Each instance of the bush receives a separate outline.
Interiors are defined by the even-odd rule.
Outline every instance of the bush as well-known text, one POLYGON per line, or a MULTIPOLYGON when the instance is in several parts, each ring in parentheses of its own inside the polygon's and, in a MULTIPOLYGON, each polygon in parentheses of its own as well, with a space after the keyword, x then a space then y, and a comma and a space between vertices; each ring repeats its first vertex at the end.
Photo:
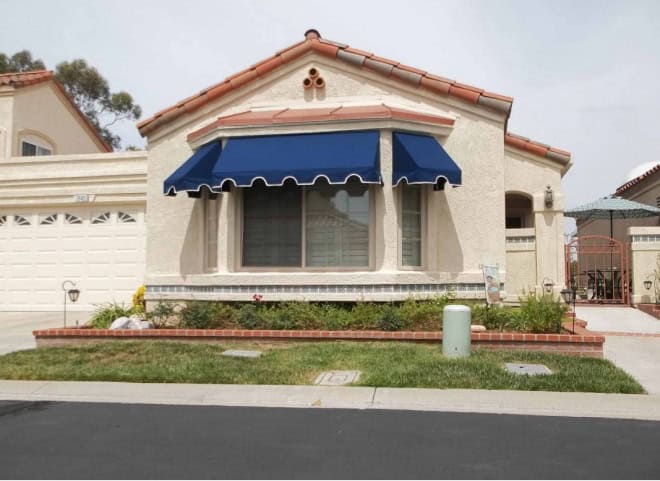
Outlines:
POLYGON ((404 328, 409 329, 440 329, 442 325, 443 308, 449 303, 449 297, 443 296, 427 300, 419 300, 412 298, 408 298, 399 306, 398 311, 404 328))
POLYGON ((216 316, 216 310, 212 302, 196 301, 190 301, 182 308, 179 314, 180 316, 180 326, 184 328, 197 329, 207 329, 214 328, 217 324, 215 314, 216 316))
POLYGON ((261 321, 256 304, 248 303, 243 305, 238 309, 237 318, 238 323, 241 328, 246 329, 256 329, 261 325, 261 321))
POLYGON ((172 323, 176 324, 178 321, 175 316, 176 316, 175 305, 170 302, 158 302, 152 310, 146 313, 147 320, 150 321, 154 328, 161 328, 166 326, 167 324, 172 323))
POLYGON ((486 304, 472 305, 472 321, 483 325, 489 330, 497 330, 502 331, 511 328, 516 324, 519 313, 517 309, 503 307, 496 305, 487 306, 486 304))
POLYGON ((129 317, 135 313, 132 308, 127 307, 123 304, 120 305, 116 303, 108 303, 97 307, 88 323, 91 327, 99 329, 108 329, 113 321, 121 317, 129 317))
POLYGON ((382 310, 382 315, 378 322, 378 329, 385 331, 397 331, 402 329, 403 323, 399 314, 398 309, 391 305, 386 305, 382 310))
POLYGON ((532 294, 528 294, 525 298, 522 299, 519 314, 512 321, 513 328, 522 332, 541 333, 557 333, 561 332, 562 324, 567 307, 559 298, 555 298, 551 295, 545 295, 538 297, 532 294))
POLYGON ((377 304, 369 302, 357 302, 350 311, 347 327, 351 329, 358 329, 365 330, 377 328, 383 317, 383 307, 377 304))
POLYGON ((132 307, 135 312, 144 312, 145 308, 145 304, 144 295, 146 290, 146 286, 142 285, 135 292, 132 297, 132 307))

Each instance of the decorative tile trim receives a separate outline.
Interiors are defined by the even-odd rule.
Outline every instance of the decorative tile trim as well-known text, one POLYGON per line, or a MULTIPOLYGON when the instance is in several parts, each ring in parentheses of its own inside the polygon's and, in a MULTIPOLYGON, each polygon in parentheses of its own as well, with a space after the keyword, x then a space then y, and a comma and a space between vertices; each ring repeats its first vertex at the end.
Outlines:
POLYGON ((535 241, 535 236, 507 236, 506 239, 506 243, 534 243, 535 241))
POLYGON ((265 294, 279 294, 283 293, 300 294, 369 294, 392 293, 430 293, 445 294, 449 292, 484 292, 484 283, 462 283, 460 284, 370 284, 348 285, 236 285, 195 286, 187 285, 148 285, 145 291, 149 294, 250 294, 258 293, 265 294))
POLYGON ((656 234, 652 235, 635 235, 631 236, 632 238, 632 242, 635 243, 649 243, 660 242, 660 235, 656 234))

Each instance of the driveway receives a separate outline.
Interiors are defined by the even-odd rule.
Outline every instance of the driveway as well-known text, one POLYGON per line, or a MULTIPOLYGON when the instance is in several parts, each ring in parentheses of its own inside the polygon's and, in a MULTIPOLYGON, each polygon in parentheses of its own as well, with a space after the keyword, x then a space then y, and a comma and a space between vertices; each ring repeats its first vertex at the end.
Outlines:
MULTIPOLYGON (((32 349, 36 347, 32 333, 33 330, 63 326, 63 312, 0 312, 0 355, 19 350, 32 349)), ((74 325, 77 319, 81 324, 89 319, 91 313, 83 312, 68 312, 68 325, 74 325)))
POLYGON ((587 329, 605 334, 604 357, 634 377, 646 389, 649 394, 660 394, 660 320, 641 311, 630 307, 577 307, 576 311, 577 317, 588 322, 587 329))

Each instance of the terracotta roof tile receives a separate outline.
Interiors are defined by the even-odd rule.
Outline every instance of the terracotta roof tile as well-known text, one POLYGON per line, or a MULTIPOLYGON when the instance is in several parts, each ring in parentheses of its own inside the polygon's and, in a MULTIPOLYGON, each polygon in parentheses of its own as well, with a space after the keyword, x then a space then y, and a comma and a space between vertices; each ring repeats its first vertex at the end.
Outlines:
POLYGON ((619 196, 620 195, 634 186, 638 184, 648 177, 650 177, 659 171, 660 171, 660 163, 639 176, 633 179, 618 187, 615 192, 615 195, 619 196))
POLYGON ((319 108, 285 109, 262 111, 247 111, 220 117, 212 123, 188 135, 188 141, 193 141, 220 127, 261 126, 290 123, 304 123, 355 120, 361 120, 389 118, 399 120, 407 120, 430 123, 438 125, 454 125, 454 119, 422 113, 382 105, 358 106, 348 106, 319 108))
POLYGON ((428 89, 436 94, 453 96, 473 104, 478 104, 505 114, 509 118, 513 98, 488 92, 469 85, 460 84, 452 80, 430 74, 422 70, 351 47, 345 44, 321 38, 317 31, 312 29, 307 31, 305 40, 277 52, 274 56, 257 63, 245 71, 186 99, 176 106, 162 110, 136 125, 144 137, 159 127, 177 118, 184 113, 189 112, 259 77, 264 76, 280 66, 296 59, 310 51, 315 51, 323 55, 341 60, 362 68, 366 68, 385 76, 428 89), (194 108, 180 108, 179 105, 188 105, 199 97, 204 97, 205 101, 195 101, 194 108), (497 100, 497 102, 484 101, 479 103, 480 98, 497 100))
POLYGON ((530 153, 562 163, 565 165, 569 164, 571 160, 571 153, 533 141, 525 137, 510 133, 505 133, 505 144, 510 146, 530 153))

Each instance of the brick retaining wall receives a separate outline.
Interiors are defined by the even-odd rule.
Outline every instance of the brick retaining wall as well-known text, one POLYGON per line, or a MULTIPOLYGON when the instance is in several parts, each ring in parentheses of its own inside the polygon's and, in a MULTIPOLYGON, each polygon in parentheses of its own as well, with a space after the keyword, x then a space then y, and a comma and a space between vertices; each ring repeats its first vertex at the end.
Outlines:
MULTIPOLYGON (((440 343, 442 339, 442 332, 399 331, 395 332, 371 331, 312 331, 290 330, 231 330, 175 329, 117 330, 94 329, 47 329, 33 331, 38 348, 45 347, 95 343, 113 340, 161 340, 187 342, 201 342, 246 341, 250 342, 267 341, 325 341, 340 340, 363 341, 402 341, 432 343, 440 343)), ((540 351, 561 354, 602 358, 604 337, 584 331, 578 334, 534 334, 489 332, 471 333, 472 348, 479 349, 540 351)))

